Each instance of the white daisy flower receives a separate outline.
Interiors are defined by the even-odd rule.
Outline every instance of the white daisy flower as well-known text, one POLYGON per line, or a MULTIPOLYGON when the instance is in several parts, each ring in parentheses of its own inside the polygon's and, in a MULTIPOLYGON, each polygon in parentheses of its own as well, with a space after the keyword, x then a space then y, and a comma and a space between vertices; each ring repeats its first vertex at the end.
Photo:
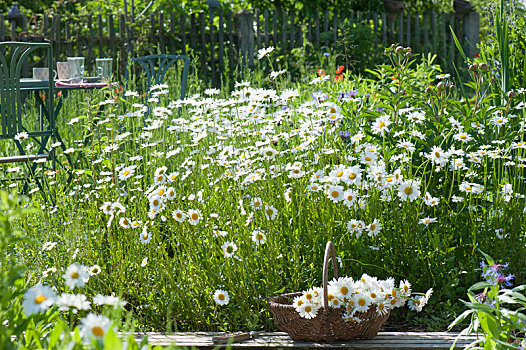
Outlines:
POLYGON ((65 283, 69 286, 69 288, 73 290, 77 286, 81 288, 85 286, 89 279, 89 274, 88 269, 86 266, 74 263, 69 265, 65 273, 62 277, 65 279, 65 283))
POLYGON ((96 339, 97 340, 103 340, 112 325, 112 321, 108 317, 100 315, 96 315, 91 313, 81 320, 81 323, 79 328, 81 336, 86 340, 96 339))
POLYGON ((213 298, 216 303, 221 306, 228 305, 228 304, 230 300, 229 292, 219 289, 214 292, 213 298))
POLYGON ((57 296, 53 289, 48 286, 39 284, 27 290, 24 295, 24 299, 22 303, 22 307, 26 316, 33 314, 47 311, 55 302, 57 298, 57 296))

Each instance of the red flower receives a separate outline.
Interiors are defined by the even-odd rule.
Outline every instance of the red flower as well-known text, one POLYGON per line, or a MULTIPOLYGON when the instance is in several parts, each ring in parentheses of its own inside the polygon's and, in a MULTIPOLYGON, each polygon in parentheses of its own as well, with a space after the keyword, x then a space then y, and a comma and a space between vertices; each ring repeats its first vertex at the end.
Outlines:
POLYGON ((318 69, 317 71, 317 75, 320 77, 325 76, 326 74, 324 70, 322 69, 318 69))
POLYGON ((480 53, 476 53, 474 57, 477 58, 481 57, 480 56, 480 53))
POLYGON ((145 93, 144 92, 141 96, 141 98, 145 98, 147 94, 145 93))
POLYGON ((345 69, 346 68, 342 65, 340 65, 336 70, 336 74, 342 74, 345 69))
POLYGON ((334 82, 338 82, 343 80, 344 77, 343 74, 339 74, 335 76, 334 81, 334 82))
POLYGON ((57 95, 58 97, 62 97, 62 91, 58 91, 57 95))

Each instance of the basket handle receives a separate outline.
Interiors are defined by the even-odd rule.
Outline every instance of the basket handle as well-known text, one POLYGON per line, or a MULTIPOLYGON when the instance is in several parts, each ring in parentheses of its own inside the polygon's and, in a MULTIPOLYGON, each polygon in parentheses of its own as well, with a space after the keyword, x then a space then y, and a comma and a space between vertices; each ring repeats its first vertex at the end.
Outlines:
POLYGON ((332 261, 333 267, 333 275, 336 280, 338 277, 338 270, 337 265, 334 245, 333 245, 332 241, 328 241, 326 247, 324 259, 323 274, 323 293, 324 310, 328 310, 328 270, 329 254, 332 261))

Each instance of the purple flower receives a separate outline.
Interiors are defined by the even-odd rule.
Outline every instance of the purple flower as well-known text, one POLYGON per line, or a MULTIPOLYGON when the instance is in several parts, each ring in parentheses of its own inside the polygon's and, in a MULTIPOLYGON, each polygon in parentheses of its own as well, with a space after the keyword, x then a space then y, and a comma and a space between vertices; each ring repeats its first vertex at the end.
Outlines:
POLYGON ((324 52, 323 55, 324 57, 328 57, 330 54, 328 52, 324 52))
POLYGON ((350 137, 351 133, 350 131, 340 131, 340 137, 344 140, 348 139, 350 137))

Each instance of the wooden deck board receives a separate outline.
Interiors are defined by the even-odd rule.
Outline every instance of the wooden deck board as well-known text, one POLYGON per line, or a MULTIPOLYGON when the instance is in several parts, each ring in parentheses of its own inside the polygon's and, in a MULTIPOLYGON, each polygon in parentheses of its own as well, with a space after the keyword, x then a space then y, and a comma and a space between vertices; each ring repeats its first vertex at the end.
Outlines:
MULTIPOLYGON (((256 332, 254 338, 236 343, 232 343, 231 347, 237 349, 286 348, 300 348, 305 349, 328 348, 344 348, 354 350, 365 349, 370 350, 393 349, 410 349, 415 350, 438 349, 449 349, 459 333, 431 332, 381 332, 374 338, 370 340, 358 340, 347 342, 323 343, 304 342, 291 340, 286 333, 279 332, 271 333, 260 333, 256 332)), ((174 345, 188 347, 209 348, 213 348, 217 346, 226 346, 214 343, 212 339, 215 336, 222 335, 225 333, 211 332, 194 332, 190 333, 134 333, 135 338, 139 341, 147 335, 151 345, 159 345, 163 346, 174 345)), ((477 339, 473 336, 463 337, 459 339, 456 344, 455 349, 462 349, 477 339)))

